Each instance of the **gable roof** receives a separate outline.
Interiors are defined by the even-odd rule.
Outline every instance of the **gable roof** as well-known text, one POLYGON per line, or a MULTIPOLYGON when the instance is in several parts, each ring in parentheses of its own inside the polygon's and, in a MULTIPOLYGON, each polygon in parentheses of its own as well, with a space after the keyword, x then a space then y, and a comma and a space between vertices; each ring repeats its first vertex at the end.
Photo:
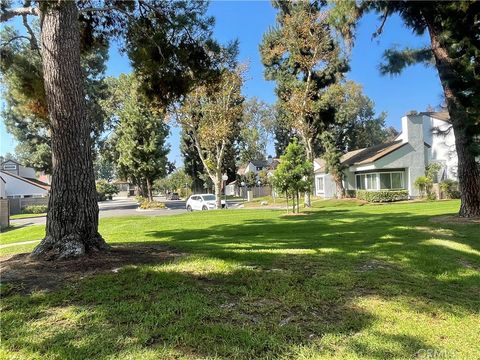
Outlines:
POLYGON ((11 176, 17 179, 25 182, 29 184, 40 188, 44 190, 50 190, 50 185, 43 182, 39 180, 31 178, 25 178, 9 172, 7 171, 0 170, 0 173, 2 173, 8 176, 11 176))
MULTIPOLYGON (((341 158, 341 163, 348 166, 357 165, 361 165, 371 163, 393 152, 407 144, 406 142, 402 142, 402 140, 397 140, 377 145, 372 147, 359 149, 345 153, 341 158)), ((319 168, 314 172, 319 173, 325 172, 325 161, 319 157, 318 159, 315 159, 319 168)))
POLYGON ((424 115, 447 122, 450 122, 450 117, 448 112, 446 111, 442 111, 440 112, 422 112, 419 114, 424 115))
POLYGON ((265 160, 253 160, 249 162, 251 163, 256 167, 266 167, 268 164, 269 163, 265 160))
MULTIPOLYGON (((367 148, 356 150, 356 153, 349 156, 347 158, 343 163, 349 166, 352 165, 357 165, 370 163, 375 161, 381 158, 407 144, 406 142, 402 142, 402 140, 397 140, 367 148)), ((348 155, 349 153, 345 154, 348 155)))

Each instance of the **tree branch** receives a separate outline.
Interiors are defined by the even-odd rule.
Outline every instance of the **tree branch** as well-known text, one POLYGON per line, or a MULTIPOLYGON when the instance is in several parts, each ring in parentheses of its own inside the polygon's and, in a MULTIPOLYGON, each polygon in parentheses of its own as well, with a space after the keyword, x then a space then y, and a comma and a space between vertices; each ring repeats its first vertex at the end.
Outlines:
POLYGON ((28 23, 27 19, 27 15, 22 15, 23 20, 23 24, 25 27, 30 36, 29 42, 30 40, 31 49, 34 50, 36 49, 39 50, 38 42, 32 29, 28 23))
POLYGON ((38 8, 32 7, 22 7, 20 8, 16 8, 8 10, 4 10, 0 15, 0 22, 5 22, 12 18, 16 16, 24 16, 28 15, 39 16, 40 13, 38 8))
POLYGON ((21 39, 25 39, 30 40, 30 38, 26 36, 20 35, 19 36, 15 36, 10 39, 9 40, 4 42, 0 44, 0 47, 3 47, 7 45, 16 40, 21 39))
POLYGON ((380 25, 377 29, 372 35, 372 39, 378 37, 383 31, 384 26, 389 15, 388 7, 387 9, 386 7, 383 16, 382 21, 380 25))

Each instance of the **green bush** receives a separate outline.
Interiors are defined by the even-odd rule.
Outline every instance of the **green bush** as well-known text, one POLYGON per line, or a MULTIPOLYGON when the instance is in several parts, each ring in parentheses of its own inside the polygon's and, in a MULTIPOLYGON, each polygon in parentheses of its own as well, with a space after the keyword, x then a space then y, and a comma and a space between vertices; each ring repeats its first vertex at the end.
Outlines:
POLYGON ((118 193, 118 190, 116 186, 107 182, 106 180, 98 180, 96 183, 97 197, 99 201, 103 201, 107 199, 112 199, 113 195, 118 193))
POLYGON ((458 182, 450 179, 445 179, 447 180, 443 180, 440 184, 440 189, 445 196, 449 199, 459 199, 460 197, 460 192, 458 189, 458 182))
POLYGON ((166 208, 165 204, 163 202, 155 201, 150 201, 147 199, 142 199, 144 200, 140 202, 139 207, 141 209, 162 209, 166 208))
POLYGON ((22 213, 27 214, 42 214, 47 212, 48 210, 48 206, 46 205, 31 205, 27 206, 22 209, 22 213))
POLYGON ((356 196, 356 190, 346 190, 345 192, 345 196, 348 198, 355 198, 356 196))
POLYGON ((417 189, 418 189, 420 193, 420 197, 426 197, 424 196, 430 197, 432 190, 433 185, 433 181, 430 177, 426 176, 421 176, 416 179, 414 184, 417 189))
POLYGON ((408 199, 408 190, 383 190, 375 191, 361 190, 357 190, 356 195, 357 199, 364 200, 370 202, 390 202, 404 200, 408 199))

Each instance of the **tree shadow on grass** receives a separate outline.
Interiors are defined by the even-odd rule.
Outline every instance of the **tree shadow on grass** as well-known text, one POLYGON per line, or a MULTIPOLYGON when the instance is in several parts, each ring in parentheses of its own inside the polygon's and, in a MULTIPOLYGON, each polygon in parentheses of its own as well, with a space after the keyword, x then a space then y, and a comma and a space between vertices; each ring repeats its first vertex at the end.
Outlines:
POLYGON ((19 350, 47 357, 71 358, 142 357, 177 357, 260 358, 295 357, 302 348, 325 357, 333 356, 338 349, 325 339, 336 337, 345 338, 346 354, 378 358, 398 358, 413 357, 421 349, 435 349, 439 345, 408 335, 395 335, 372 329, 380 316, 362 305, 358 299, 402 300, 405 306, 428 317, 433 310, 454 314, 471 314, 479 311, 478 292, 480 288, 478 272, 462 273, 466 268, 460 260, 479 266, 480 256, 464 247, 475 248, 478 237, 471 228, 452 227, 442 234, 443 227, 429 224, 425 230, 428 217, 406 213, 386 214, 352 213, 336 210, 310 214, 303 218, 247 220, 240 225, 217 225, 202 229, 144 231, 153 240, 143 243, 168 245, 191 255, 165 265, 130 267, 115 273, 96 276, 70 285, 62 291, 10 297, 4 300, 5 306, 2 316, 4 344, 10 351, 19 350), (369 331, 380 346, 353 335, 369 331), (459 247, 430 243, 433 235, 436 239, 456 242, 459 247))

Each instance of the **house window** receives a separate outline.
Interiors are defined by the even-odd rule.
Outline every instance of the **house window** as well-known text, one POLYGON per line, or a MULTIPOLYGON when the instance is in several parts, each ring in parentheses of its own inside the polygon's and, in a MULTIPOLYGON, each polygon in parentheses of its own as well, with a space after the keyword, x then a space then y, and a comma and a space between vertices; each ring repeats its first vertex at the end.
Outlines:
POLYGON ((359 190, 367 189, 365 190, 381 190, 400 189, 404 189, 404 185, 403 172, 399 171, 395 172, 384 172, 378 173, 356 174, 356 188, 359 190))
POLYGON ((316 186, 317 192, 322 193, 324 192, 324 177, 322 176, 316 178, 316 186))
POLYGON ((6 170, 16 170, 17 168, 18 167, 14 164, 4 164, 3 169, 6 170))

